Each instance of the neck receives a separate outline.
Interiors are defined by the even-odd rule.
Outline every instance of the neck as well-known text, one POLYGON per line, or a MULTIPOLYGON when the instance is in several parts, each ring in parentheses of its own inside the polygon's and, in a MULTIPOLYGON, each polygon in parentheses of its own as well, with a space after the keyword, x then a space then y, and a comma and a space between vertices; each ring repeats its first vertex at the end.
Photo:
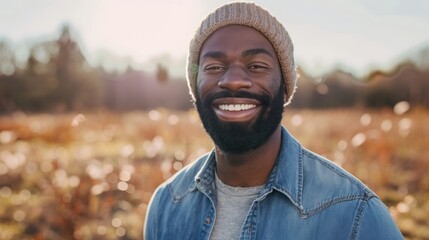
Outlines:
POLYGON ((217 168, 216 170, 219 177, 225 184, 232 186, 249 187, 262 185, 266 183, 275 163, 280 150, 281 140, 281 125, 279 125, 267 141, 267 142, 258 148, 249 152, 238 154, 223 153, 219 148, 216 148, 216 153, 217 168))

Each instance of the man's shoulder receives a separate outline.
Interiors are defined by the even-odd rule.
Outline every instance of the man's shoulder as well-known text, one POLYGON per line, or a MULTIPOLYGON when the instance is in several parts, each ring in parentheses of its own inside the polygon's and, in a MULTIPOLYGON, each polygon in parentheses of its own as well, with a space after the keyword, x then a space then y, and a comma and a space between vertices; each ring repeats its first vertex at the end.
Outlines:
POLYGON ((307 187, 317 187, 318 191, 322 190, 330 192, 334 190, 340 190, 345 194, 364 196, 370 197, 375 194, 363 183, 357 178, 334 162, 324 157, 304 148, 302 149, 303 159, 303 164, 304 182, 307 182, 307 187))
POLYGON ((324 157, 314 153, 302 147, 303 180, 302 193, 302 204, 310 211, 318 211, 335 204, 347 201, 358 200, 362 200, 366 201, 376 196, 374 192, 367 187, 367 186, 354 176, 330 160, 324 157))
POLYGON ((280 176, 282 183, 292 194, 296 201, 304 200, 307 196, 310 202, 321 201, 332 198, 355 198, 371 197, 376 195, 358 179, 341 167, 332 161, 303 147, 297 140, 284 129, 283 132, 283 144, 279 158, 281 160, 279 165, 282 172, 280 176))
POLYGON ((362 182, 354 176, 330 160, 303 148, 304 184, 302 198, 304 208, 304 214, 308 217, 327 210, 339 219, 347 219, 353 215, 353 228, 351 234, 351 239, 391 239, 402 239, 401 234, 390 215, 388 209, 375 193, 362 182), (336 206, 333 208, 329 207, 336 206))
POLYGON ((176 195, 180 195, 185 193, 196 188, 196 183, 195 178, 201 170, 207 161, 209 157, 210 153, 207 153, 191 163, 187 165, 171 177, 158 187, 157 193, 165 192, 163 191, 169 190, 171 194, 176 195))

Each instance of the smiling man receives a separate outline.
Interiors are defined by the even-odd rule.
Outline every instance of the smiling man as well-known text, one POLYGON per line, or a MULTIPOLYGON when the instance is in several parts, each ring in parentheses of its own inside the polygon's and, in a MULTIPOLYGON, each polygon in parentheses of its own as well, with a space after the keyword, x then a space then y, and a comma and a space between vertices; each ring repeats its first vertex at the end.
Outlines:
POLYGON ((351 175, 322 157, 302 147, 281 124, 283 109, 290 101, 295 90, 296 76, 292 42, 285 28, 265 10, 252 3, 232 3, 220 7, 204 19, 191 42, 187 66, 188 70, 187 78, 191 94, 205 129, 214 142, 215 149, 181 171, 157 189, 150 203, 146 219, 145 240, 160 239, 402 239, 401 234, 380 199, 362 183, 351 175))

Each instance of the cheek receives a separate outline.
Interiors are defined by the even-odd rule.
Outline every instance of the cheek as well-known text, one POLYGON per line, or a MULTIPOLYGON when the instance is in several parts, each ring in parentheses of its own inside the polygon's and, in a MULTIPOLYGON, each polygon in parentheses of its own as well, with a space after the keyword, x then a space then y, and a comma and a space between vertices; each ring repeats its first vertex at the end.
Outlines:
POLYGON ((275 77, 271 77, 273 78, 267 78, 262 81, 260 81, 259 87, 272 98, 276 96, 280 90, 279 88, 283 88, 282 92, 283 91, 284 93, 284 89, 282 83, 281 85, 281 80, 275 77))
POLYGON ((202 77, 198 77, 197 80, 197 84, 196 88, 198 96, 198 97, 202 98, 207 95, 210 91, 217 87, 217 82, 206 79, 202 77))
MULTIPOLYGON (((285 92, 284 85, 283 83, 282 85, 282 79, 281 74, 274 74, 274 76, 272 78, 271 84, 271 88, 274 94, 277 95, 280 90, 279 88, 284 88, 281 91, 285 92)), ((279 71, 280 73, 280 70, 279 71)))
POLYGON ((273 90, 272 90, 275 96, 276 94, 277 96, 278 92, 281 92, 279 91, 284 92, 285 92, 284 89, 279 89, 282 88, 283 88, 283 84, 282 84, 279 82, 275 82, 272 87, 273 87, 273 90))

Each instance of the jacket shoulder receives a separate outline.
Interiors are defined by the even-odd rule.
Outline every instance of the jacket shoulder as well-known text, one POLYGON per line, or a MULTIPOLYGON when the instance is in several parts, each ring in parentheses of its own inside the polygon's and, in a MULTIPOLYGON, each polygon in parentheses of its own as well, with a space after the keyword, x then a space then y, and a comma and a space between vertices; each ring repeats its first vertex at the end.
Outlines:
POLYGON ((164 235, 166 232, 162 230, 168 220, 162 212, 169 211, 168 209, 174 206, 173 202, 175 202, 191 191, 195 190, 195 178, 202 167, 203 167, 208 155, 205 155, 182 169, 173 176, 157 187, 151 199, 146 213, 146 217, 144 229, 144 233, 145 239, 165 239, 164 235))
POLYGON ((204 166, 208 161, 211 153, 207 153, 188 165, 183 168, 166 181, 159 187, 160 191, 164 191, 168 189, 170 191, 174 198, 180 198, 196 188, 196 183, 195 179, 198 174, 204 166))
POLYGON ((399 229, 392 218, 386 206, 377 198, 373 198, 366 202, 365 202, 360 214, 357 214, 354 231, 352 231, 351 239, 390 239, 394 240, 399 239, 404 239, 399 229))
POLYGON ((331 205, 341 202, 359 199, 364 200, 368 200, 373 197, 377 197, 374 192, 354 176, 339 166, 324 157, 314 153, 302 147, 303 181, 302 196, 303 206, 309 206, 314 210, 320 210, 331 205))

